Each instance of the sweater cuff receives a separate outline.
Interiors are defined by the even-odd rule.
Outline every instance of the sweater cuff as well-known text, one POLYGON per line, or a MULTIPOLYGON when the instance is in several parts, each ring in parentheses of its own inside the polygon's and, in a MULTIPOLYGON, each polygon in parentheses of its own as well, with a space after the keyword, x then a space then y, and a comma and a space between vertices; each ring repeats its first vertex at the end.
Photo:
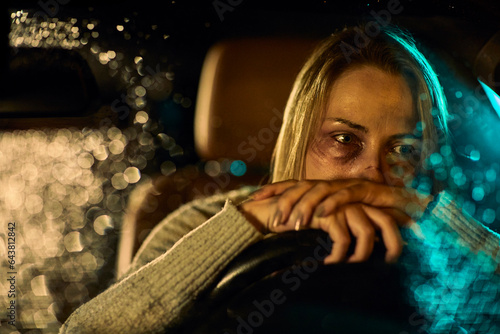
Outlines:
POLYGON ((244 216, 238 209, 236 205, 229 199, 227 199, 224 206, 223 210, 220 212, 224 212, 227 216, 233 223, 234 227, 246 235, 248 235, 251 242, 257 241, 263 238, 263 234, 256 229, 244 216))
POLYGON ((454 231, 459 236, 458 241, 464 246, 468 248, 476 254, 483 254, 492 259, 498 264, 500 261, 500 235, 480 223, 464 210, 458 206, 452 194, 446 191, 444 191, 437 195, 433 202, 429 204, 421 220, 422 223, 429 222, 432 224, 438 224, 433 229, 441 230, 441 229, 454 231))

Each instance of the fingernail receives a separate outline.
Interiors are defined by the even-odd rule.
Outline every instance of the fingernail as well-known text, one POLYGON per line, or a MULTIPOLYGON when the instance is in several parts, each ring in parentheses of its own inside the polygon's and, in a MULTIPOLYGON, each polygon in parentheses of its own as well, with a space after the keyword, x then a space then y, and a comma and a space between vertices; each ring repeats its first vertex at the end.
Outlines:
POLYGON ((299 231, 302 223, 302 216, 299 216, 296 221, 295 224, 295 230, 298 231, 299 231))
POLYGON ((281 218, 282 216, 281 211, 278 210, 275 214, 273 218, 272 226, 275 227, 279 225, 280 223, 281 225, 281 218))
POLYGON ((317 217, 323 217, 324 209, 324 207, 320 206, 318 207, 317 207, 314 213, 314 216, 317 217))

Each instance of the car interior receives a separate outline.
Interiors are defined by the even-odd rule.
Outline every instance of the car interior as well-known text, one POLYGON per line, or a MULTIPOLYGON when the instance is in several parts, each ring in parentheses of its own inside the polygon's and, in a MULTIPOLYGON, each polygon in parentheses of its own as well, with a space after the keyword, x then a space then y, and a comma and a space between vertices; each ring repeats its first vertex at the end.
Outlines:
MULTIPOLYGON (((500 4, 490 0, 313 1, 281 2, 219 0, 200 2, 178 0, 161 2, 59 0, 23 1, 3 2, 2 21, 0 115, 0 180, 1 254, 7 254, 7 223, 16 222, 16 291, 18 304, 16 326, 8 325, 9 318, 2 318, 0 331, 30 333, 56 333, 72 311, 126 275, 133 258, 150 231, 170 213, 189 201, 249 185, 262 185, 268 183, 269 164, 290 91, 301 66, 318 41, 349 25, 370 21, 400 25, 411 32, 437 72, 449 104, 451 129, 457 165, 449 176, 462 192, 465 210, 494 231, 500 231, 500 147, 496 145, 500 132, 500 4)), ((251 332, 328 333, 340 326, 344 333, 421 333, 419 313, 402 301, 396 270, 382 265, 383 249, 378 249, 367 266, 320 268, 324 275, 312 275, 289 304, 251 332), (338 286, 322 296, 335 301, 327 305, 313 297, 334 276, 338 286), (346 297, 353 291, 341 287, 349 285, 363 286, 363 307, 357 307, 359 299, 346 297)), ((255 296, 266 296, 283 282, 271 278, 276 271, 286 272, 311 252, 321 234, 311 230, 269 238, 245 251, 225 270, 219 281, 183 319, 165 332, 193 333, 234 332, 238 314, 247 314, 255 296)), ((9 304, 6 282, 0 297, 9 304)))

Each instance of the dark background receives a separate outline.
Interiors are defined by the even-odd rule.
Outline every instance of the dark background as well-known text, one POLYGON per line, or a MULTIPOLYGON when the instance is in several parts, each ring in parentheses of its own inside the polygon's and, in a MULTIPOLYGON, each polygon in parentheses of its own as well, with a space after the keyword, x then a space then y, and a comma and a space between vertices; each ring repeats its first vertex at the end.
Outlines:
MULTIPOLYGON (((152 115, 162 123, 165 131, 181 142, 185 153, 180 164, 196 162, 197 158, 192 139, 192 122, 199 76, 204 56, 209 47, 219 40, 247 36, 260 36, 279 35, 309 37, 324 37, 345 25, 373 19, 369 12, 387 10, 387 1, 271 1, 181 1, 91 1, 65 0, 60 3, 56 0, 36 1, 12 1, 3 3, 4 13, 13 9, 29 9, 33 14, 42 11, 59 18, 74 17, 81 19, 93 18, 99 21, 100 42, 131 55, 144 54, 153 68, 160 63, 161 69, 175 72, 174 91, 192 100, 190 107, 177 110, 170 100, 158 101, 152 111, 152 115), (123 24, 132 36, 128 41, 115 28, 117 24, 123 24), (123 18, 128 18, 129 22, 125 24, 123 18), (220 17, 216 7, 222 12, 220 17), (152 31, 152 25, 158 26, 152 31)), ((403 9, 402 13, 394 16, 391 21, 409 28, 417 39, 433 50, 441 59, 449 57, 454 73, 446 73, 446 67, 436 68, 443 78, 449 75, 451 81, 466 81, 468 85, 476 84, 465 66, 470 65, 477 50, 499 27, 500 10, 497 1, 457 1, 401 0, 400 5, 403 9)), ((108 76, 102 67, 89 61, 99 91, 101 103, 112 103, 126 87, 126 83, 108 76)), ((6 36, 10 26, 10 18, 5 14, 2 26, 4 30, 2 61, 3 71, 13 50, 8 49, 6 36)), ((20 83, 18 88, 24 87, 25 83, 20 83)))
MULTIPOLYGON (((49 126, 59 119, 58 126, 72 125, 82 128, 91 126, 90 121, 103 106, 113 105, 132 84, 116 76, 111 76, 109 70, 89 54, 88 47, 71 50, 81 57, 87 70, 86 83, 90 93, 83 104, 78 97, 70 98, 71 86, 64 85, 64 78, 53 76, 47 62, 36 63, 37 54, 50 52, 35 48, 24 50, 9 47, 10 12, 23 9, 33 14, 41 12, 61 20, 72 18, 97 21, 98 42, 104 49, 120 51, 130 60, 139 55, 144 58, 145 65, 152 69, 170 73, 173 77, 171 92, 150 102, 149 116, 154 122, 141 130, 155 134, 164 133, 173 138, 184 154, 174 154, 156 144, 154 157, 141 172, 151 176, 160 174, 162 162, 172 161, 178 169, 189 165, 204 166, 194 148, 193 135, 193 120, 200 73, 205 55, 210 46, 223 39, 253 36, 288 36, 322 38, 345 26, 373 19, 372 11, 378 12, 387 9, 388 1, 254 1, 250 0, 190 1, 117 1, 41 0, 2 2, 0 69, 0 108, 9 98, 15 100, 11 108, 0 111, 0 132, 35 126, 49 126), (21 56, 26 58, 31 70, 21 73, 13 71, 10 64, 21 56), (129 40, 115 28, 122 24, 130 35, 129 40), (20 102, 33 106, 30 110, 21 110, 20 102), (40 93, 45 103, 40 109, 40 93)), ((475 1, 459 0, 455 1, 401 0, 402 12, 392 17, 391 22, 405 26, 412 32, 438 73, 448 100, 452 116, 450 125, 454 138, 457 161, 466 180, 460 187, 465 201, 464 208, 483 222, 485 209, 493 210, 496 214, 494 221, 489 222, 491 228, 500 231, 500 172, 500 119, 489 103, 477 81, 472 67, 478 51, 489 38, 500 29, 500 4, 493 0, 475 1), (488 190, 482 200, 474 200, 472 195, 475 187, 484 187, 488 190), (470 159, 471 149, 480 153, 480 159, 470 159)), ((113 263, 111 259, 99 274, 99 284, 90 290, 90 298, 113 281, 113 263)), ((123 129, 133 124, 133 113, 126 118, 116 122, 123 129)), ((62 321, 77 305, 72 305, 61 312, 62 321)), ((110 240, 110 249, 115 249, 117 233, 110 240)), ((500 83, 498 73, 492 73, 495 82, 500 83)))
MULTIPOLYGON (((89 65, 89 85, 93 90, 92 101, 85 105, 76 100, 63 100, 64 92, 59 79, 50 79, 53 75, 45 75, 43 84, 28 84, 36 81, 39 75, 21 77, 9 70, 8 65, 20 52, 8 46, 8 34, 11 20, 8 13, 19 9, 61 19, 76 18, 80 21, 93 19, 99 23, 95 30, 99 32, 98 43, 105 48, 123 52, 126 57, 142 56, 150 69, 173 73, 172 92, 150 102, 149 116, 156 122, 150 130, 154 135, 162 132, 175 139, 183 153, 174 156, 158 146, 153 159, 142 172, 151 175, 159 174, 161 163, 168 160, 173 161, 178 169, 191 164, 202 165, 193 144, 193 121, 199 77, 205 55, 210 46, 223 39, 251 36, 289 36, 321 38, 344 26, 374 19, 372 13, 387 10, 388 5, 397 1, 258 1, 253 0, 183 1, 119 1, 41 0, 37 1, 14 1, 2 3, 4 16, 2 21, 3 35, 1 67, 3 80, 0 99, 18 92, 47 88, 48 100, 56 101, 60 98, 62 107, 29 113, 12 110, 0 113, 0 119, 21 119, 36 116, 40 124, 58 117, 72 117, 94 114, 102 105, 122 105, 121 96, 131 84, 116 76, 112 77, 106 69, 88 54, 88 48, 76 49, 89 65), (123 33, 116 30, 119 23, 131 36, 125 40, 123 33), (181 105, 180 100, 189 102, 181 105)), ((399 5, 402 9, 401 13, 391 16, 391 23, 398 24, 410 30, 437 71, 449 102, 451 117, 450 126, 453 135, 458 163, 467 179, 466 183, 460 186, 465 198, 470 199, 474 186, 483 184, 488 169, 500 175, 500 146, 496 144, 500 133, 499 116, 494 112, 477 80, 473 68, 475 57, 486 41, 500 29, 500 5, 494 0, 437 0, 400 0, 399 5), (470 159, 471 150, 480 152, 480 160, 470 159)), ((497 179, 491 181, 485 199, 478 201, 470 200, 468 209, 481 219, 484 207, 496 209, 496 218, 493 227, 498 228, 500 195, 497 179)), ((499 66, 496 73, 491 73, 498 93, 500 86, 499 66)), ((130 126, 133 118, 133 113, 119 122, 120 127, 130 126)))

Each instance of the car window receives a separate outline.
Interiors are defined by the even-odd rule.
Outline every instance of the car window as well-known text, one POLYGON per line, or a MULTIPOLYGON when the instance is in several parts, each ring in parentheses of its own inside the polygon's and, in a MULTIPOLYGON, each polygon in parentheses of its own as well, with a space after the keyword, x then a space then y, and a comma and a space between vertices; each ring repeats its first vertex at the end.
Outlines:
POLYGON ((458 43, 462 40, 477 40, 476 54, 498 29, 499 7, 491 1, 469 2, 444 1, 437 3, 358 1, 311 1, 300 5, 218 0, 197 5, 178 0, 159 5, 151 1, 127 5, 113 1, 88 4, 78 1, 51 0, 3 5, 8 13, 2 17, 8 42, 2 61, 3 84, 0 97, 0 249, 3 276, 1 299, 10 308, 1 324, 6 326, 14 319, 16 328, 23 331, 37 329, 44 333, 55 333, 73 310, 105 289, 116 280, 116 254, 124 216, 132 191, 151 183, 156 175, 168 176, 189 165, 195 178, 202 174, 238 176, 231 168, 232 160, 204 161, 197 154, 193 138, 193 124, 200 73, 206 53, 216 42, 232 38, 272 36, 319 39, 362 18, 382 23, 401 23, 414 29, 442 81, 451 111, 450 123, 459 164, 448 173, 438 165, 453 150, 450 146, 431 158, 437 178, 451 183, 463 193, 464 209, 494 230, 500 230, 499 147, 496 143, 500 127, 498 90, 500 86, 498 73, 485 68, 480 79, 474 73, 467 48, 458 43), (465 29, 470 35, 458 37, 465 29))

